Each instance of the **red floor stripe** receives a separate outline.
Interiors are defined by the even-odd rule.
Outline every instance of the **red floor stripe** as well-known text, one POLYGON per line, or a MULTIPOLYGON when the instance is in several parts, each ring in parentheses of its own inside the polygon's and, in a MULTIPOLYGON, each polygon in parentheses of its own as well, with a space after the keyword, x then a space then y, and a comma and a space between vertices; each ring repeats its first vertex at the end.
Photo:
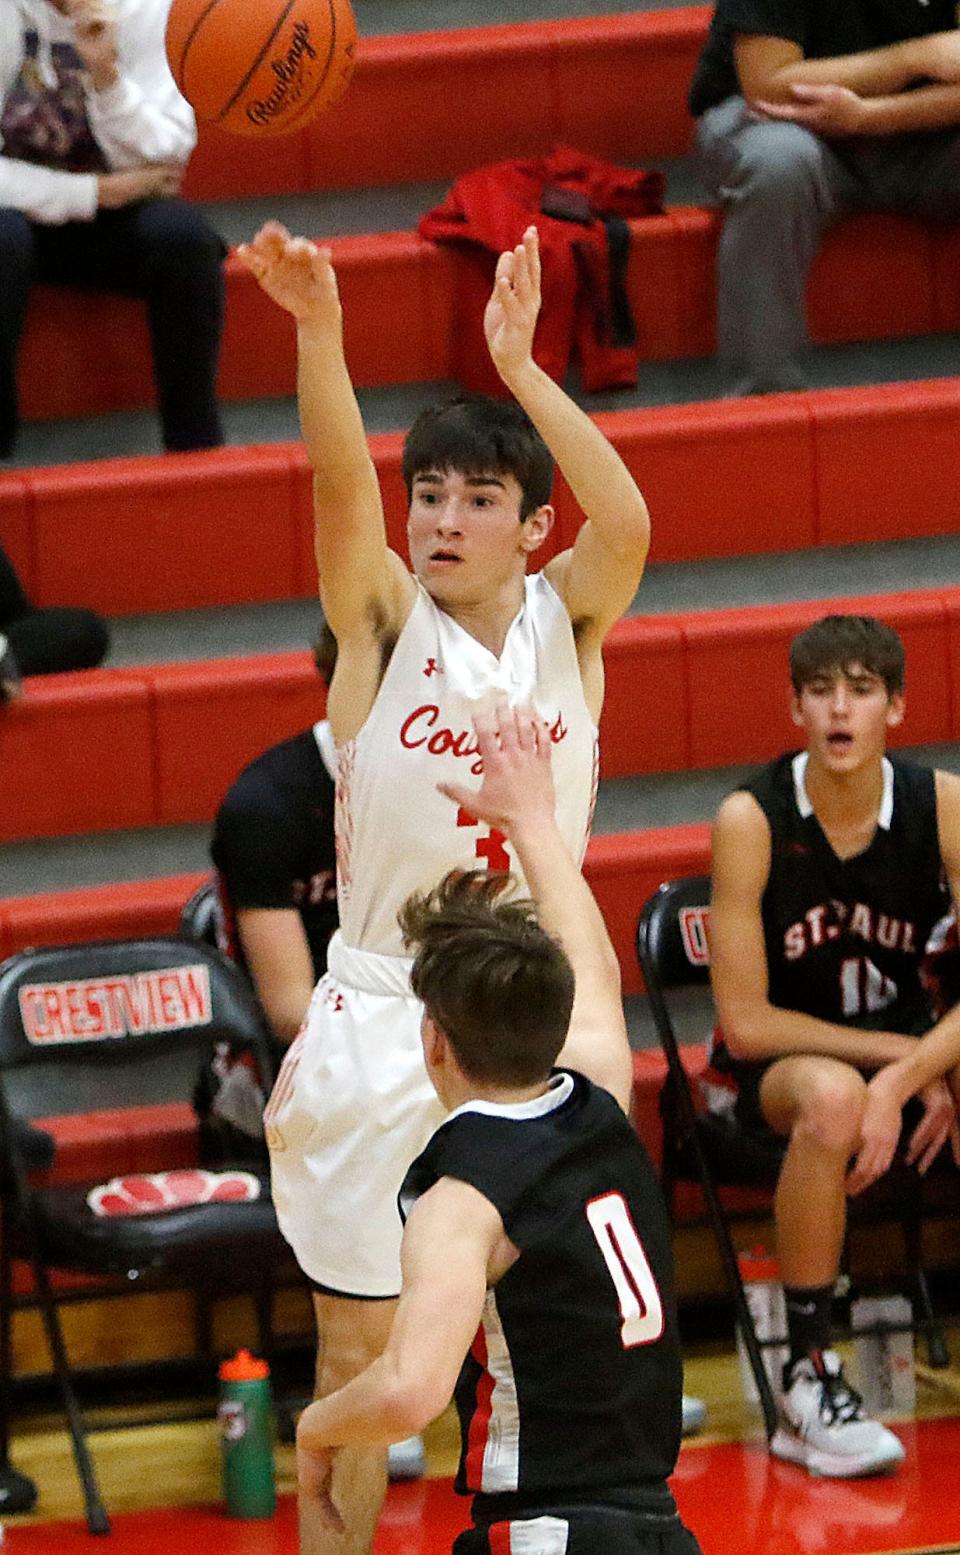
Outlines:
MULTIPOLYGON (((901 1470, 891 1478, 845 1482, 812 1479, 802 1471, 771 1459, 761 1445, 689 1446, 682 1455, 674 1487, 683 1516, 699 1538, 704 1555, 942 1555, 960 1551, 960 1419, 942 1419, 897 1427, 909 1454, 901 1470)), ((296 1524, 292 1499, 283 1498, 272 1521, 244 1522, 228 1519, 216 1508, 194 1508, 115 1516, 110 1544, 97 1545, 104 1555, 192 1555, 206 1546, 223 1555, 296 1555, 296 1524)), ((391 1486, 373 1555, 444 1555, 467 1520, 465 1503, 455 1497, 448 1479, 391 1486)), ((81 1523, 32 1524, 9 1524, 4 1555, 91 1555, 94 1546, 81 1523)))

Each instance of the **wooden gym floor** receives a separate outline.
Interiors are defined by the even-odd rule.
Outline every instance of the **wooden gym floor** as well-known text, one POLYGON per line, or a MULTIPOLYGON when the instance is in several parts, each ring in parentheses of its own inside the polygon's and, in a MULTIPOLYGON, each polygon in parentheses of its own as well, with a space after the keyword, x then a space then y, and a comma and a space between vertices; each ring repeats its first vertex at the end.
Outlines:
MULTIPOLYGON (((853 1482, 819 1481, 767 1456, 756 1416, 743 1404, 735 1356, 723 1347, 707 1347, 688 1353, 686 1386, 708 1403, 710 1428, 684 1445, 674 1487, 682 1513, 699 1538, 704 1555, 960 1555, 960 1333, 952 1333, 952 1369, 936 1374, 919 1365, 917 1419, 892 1422, 907 1446, 907 1461, 894 1477, 853 1482)), ((219 1448, 215 1422, 208 1416, 196 1420, 98 1432, 91 1439, 113 1525, 113 1535, 95 1546, 86 1531, 68 1441, 56 1417, 20 1424, 13 1447, 16 1466, 36 1479, 42 1491, 36 1514, 7 1520, 4 1555, 87 1555, 96 1547, 105 1555, 190 1555, 207 1546, 224 1555, 296 1555, 292 1447, 277 1447, 279 1503, 275 1518, 261 1523, 226 1519, 219 1505, 219 1448)), ((429 1477, 418 1483, 392 1486, 376 1542, 375 1555, 442 1555, 466 1521, 464 1505, 453 1495, 450 1480, 456 1453, 455 1424, 449 1412, 428 1432, 429 1477)))

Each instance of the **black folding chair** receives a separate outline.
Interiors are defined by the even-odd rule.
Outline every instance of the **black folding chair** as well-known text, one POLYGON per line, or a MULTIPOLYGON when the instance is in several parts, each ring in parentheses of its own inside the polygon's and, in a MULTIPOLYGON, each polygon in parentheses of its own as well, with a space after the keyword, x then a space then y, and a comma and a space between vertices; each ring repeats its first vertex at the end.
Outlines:
POLYGON ((180 932, 185 938, 202 941, 223 950, 227 949, 225 916, 215 877, 211 876, 202 881, 185 903, 181 912, 179 927, 180 932))
POLYGON ((243 974, 215 949, 175 937, 143 941, 119 941, 24 952, 0 965, 0 1129, 8 1194, 0 1250, 0 1441, 7 1441, 12 1378, 11 1328, 13 1305, 13 1257, 28 1257, 71 1436, 91 1533, 109 1532, 62 1331, 55 1271, 80 1271, 102 1277, 110 1290, 122 1281, 193 1288, 206 1298, 236 1290, 257 1295, 261 1345, 270 1348, 272 1295, 278 1271, 291 1261, 278 1227, 263 1167, 241 1162, 212 1174, 195 1169, 192 1093, 199 1067, 214 1040, 240 1037, 255 1056, 266 1089, 272 1081, 272 1045, 243 974), (25 1120, 56 1136, 63 1121, 98 1114, 111 1140, 125 1141, 133 1159, 124 1165, 122 1142, 98 1177, 58 1182, 57 1165, 38 1178, 23 1146, 25 1120))
MULTIPOLYGON (((657 1032, 669 1068, 660 1101, 663 1124, 663 1186, 671 1209, 677 1182, 699 1181, 741 1334, 759 1396, 768 1438, 777 1426, 776 1406, 746 1298, 730 1226, 717 1188, 746 1188, 773 1193, 784 1154, 777 1141, 744 1130, 730 1113, 710 1112, 697 1106, 681 1056, 672 1008, 682 990, 709 986, 709 955, 706 929, 711 885, 708 875, 666 881, 644 906, 637 929, 637 951, 657 1032)), ((907 1267, 916 1292, 919 1317, 913 1326, 925 1332, 931 1366, 946 1366, 949 1360, 940 1325, 933 1312, 921 1251, 921 1224, 924 1213, 924 1182, 913 1169, 894 1167, 883 1182, 851 1204, 851 1219, 860 1222, 896 1221, 903 1232, 907 1267)), ((931 1208, 942 1214, 942 1203, 931 1208)))
POLYGON ((667 994, 709 983, 709 962, 704 922, 710 893, 710 877, 697 876, 666 883, 647 901, 638 924, 637 949, 652 1013, 668 1069, 660 1104, 664 1128, 662 1179, 667 1202, 672 1212, 675 1186, 681 1180, 699 1180, 734 1308, 735 1321, 744 1343, 758 1393, 768 1439, 777 1428, 777 1410, 741 1279, 737 1255, 717 1189, 717 1178, 712 1161, 724 1159, 723 1181, 768 1187, 775 1178, 774 1162, 751 1162, 749 1170, 736 1150, 735 1126, 723 1118, 700 1114, 696 1108, 676 1035, 667 994))

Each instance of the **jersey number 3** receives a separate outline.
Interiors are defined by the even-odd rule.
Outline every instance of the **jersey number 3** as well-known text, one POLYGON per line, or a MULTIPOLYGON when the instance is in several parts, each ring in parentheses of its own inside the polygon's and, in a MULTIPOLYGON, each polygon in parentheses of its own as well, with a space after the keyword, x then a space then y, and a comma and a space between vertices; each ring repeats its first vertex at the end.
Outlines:
POLYGON ((609 1193, 591 1201, 586 1207, 587 1218, 605 1261, 617 1294, 621 1315, 621 1340, 625 1348, 653 1342, 660 1338, 664 1327, 662 1303, 656 1281, 633 1223, 626 1202, 619 1193, 609 1193))
MULTIPOLYGON (((478 859, 484 860, 487 868, 491 870, 510 872, 511 861, 506 849, 506 835, 495 828, 491 829, 475 841, 475 854, 478 859)), ((458 807, 456 824, 460 828, 472 828, 480 826, 480 822, 463 807, 458 807)))

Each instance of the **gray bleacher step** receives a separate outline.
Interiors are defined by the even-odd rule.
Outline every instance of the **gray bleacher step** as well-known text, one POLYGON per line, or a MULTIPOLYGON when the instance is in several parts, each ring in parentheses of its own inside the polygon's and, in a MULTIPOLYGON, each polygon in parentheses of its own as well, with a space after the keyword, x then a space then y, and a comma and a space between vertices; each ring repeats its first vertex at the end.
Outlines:
MULTIPOLYGON (((678 991, 671 999, 671 1012, 676 1036, 680 1045, 705 1043, 712 1032, 715 1020, 708 990, 703 986, 678 991)), ((643 995, 631 995, 624 998, 624 1006, 629 1044, 634 1051, 659 1048, 660 1044, 648 999, 643 995)))
MULTIPOLYGON (((960 533, 942 536, 767 555, 649 565, 631 612, 646 615, 887 592, 940 587, 960 581, 960 533)), ((108 663, 115 666, 224 657, 308 648, 317 638, 321 619, 318 601, 306 599, 117 618, 111 622, 112 646, 108 663)))
POLYGON ((599 4, 585 0, 354 0, 354 9, 360 36, 384 36, 411 32, 440 31, 536 21, 552 21, 591 16, 600 16, 647 10, 667 10, 686 7, 690 0, 600 0, 599 4))
MULTIPOLYGON (((960 375, 960 340, 955 333, 812 348, 808 356, 807 373, 811 388, 842 387, 960 375)), ((161 452, 161 446, 155 413, 145 410, 24 424, 10 467, 18 468, 161 452)), ((592 413, 696 402, 717 398, 726 391, 727 376, 716 357, 641 363, 636 388, 591 395, 579 393, 575 382, 569 385, 581 404, 592 413)), ((292 440, 300 437, 294 398, 282 398, 225 403, 222 411, 228 442, 235 445, 292 440)), ((361 390, 358 396, 368 432, 404 430, 422 407, 456 390, 452 383, 428 382, 361 390)))
MULTIPOLYGON (((414 230, 422 216, 445 197, 450 181, 317 191, 307 194, 269 195, 216 202, 205 202, 201 206, 211 223, 231 247, 248 240, 265 220, 275 219, 295 234, 328 239, 350 235, 414 230)), ((666 201, 673 205, 709 203, 690 159, 654 159, 642 161, 645 168, 662 170, 666 178, 666 201)))
MULTIPOLYGON (((201 824, 151 828, 9 843, 0 848, 0 897, 14 897, 202 871, 210 867, 208 848, 211 827, 201 824)), ((594 826, 596 836, 711 821, 722 798, 757 769, 750 765, 606 779, 600 785, 594 826)), ((903 753, 928 764, 960 773, 960 743, 913 748, 903 753)))

